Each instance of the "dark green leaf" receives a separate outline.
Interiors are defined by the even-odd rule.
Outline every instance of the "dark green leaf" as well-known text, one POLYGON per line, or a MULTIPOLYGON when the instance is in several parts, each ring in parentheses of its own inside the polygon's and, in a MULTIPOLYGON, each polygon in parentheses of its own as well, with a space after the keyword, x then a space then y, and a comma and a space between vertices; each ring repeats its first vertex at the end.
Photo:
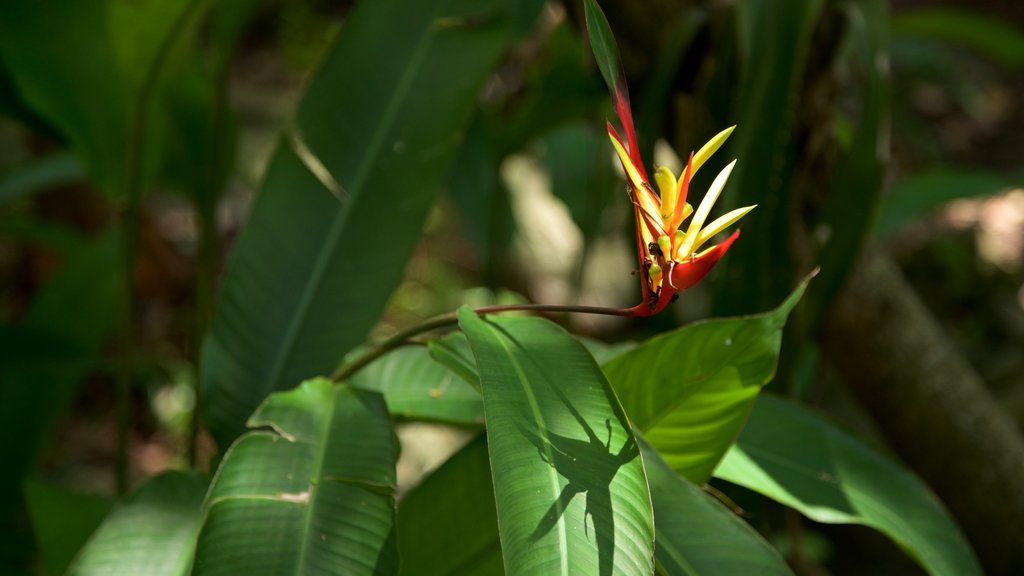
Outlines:
POLYGON ((939 168, 910 176, 893 187, 883 201, 880 216, 875 229, 878 234, 887 235, 897 232, 901 227, 916 218, 921 217, 949 202, 961 198, 968 198, 995 194, 1014 185, 1013 179, 996 173, 976 170, 939 168))
POLYGON ((539 8, 539 3, 492 0, 471 3, 454 0, 414 3, 378 0, 359 3, 317 75, 298 112, 298 137, 305 143, 300 159, 282 147, 273 163, 228 268, 218 308, 203 351, 203 382, 208 402, 208 423, 222 446, 240 433, 243 419, 269 392, 291 386, 300 379, 332 370, 342 355, 364 339, 399 281, 433 199, 453 160, 461 129, 465 126, 480 86, 515 33, 539 8), (320 183, 326 180, 338 198, 320 183), (307 165, 313 166, 320 179, 314 177, 307 165))
POLYGON ((756 531, 717 501, 686 480, 678 476, 646 442, 641 439, 640 444, 655 510, 656 544, 656 559, 663 572, 670 575, 687 575, 691 576, 728 574, 791 575, 791 571, 775 549, 762 539, 756 531))
POLYGON ((740 20, 752 26, 740 30, 751 33, 751 37, 741 37, 741 45, 751 47, 742 68, 738 91, 738 103, 735 113, 737 128, 731 140, 730 154, 738 160, 722 198, 723 209, 757 204, 757 210, 746 218, 742 236, 719 267, 723 269, 715 296, 715 313, 732 315, 764 310, 780 300, 789 289, 795 272, 790 257, 790 195, 793 188, 789 173, 794 153, 792 143, 792 122, 795 114, 812 34, 823 6, 822 0, 795 0, 761 7, 761 2, 742 2, 737 4, 740 20))
POLYGON ((1010 68, 1018 68, 1024 65, 1024 31, 1005 20, 985 15, 973 10, 953 8, 922 8, 904 11, 893 19, 893 31, 898 34, 932 37, 952 42, 979 52, 1010 68))
POLYGON ((625 79, 619 56, 618 48, 611 29, 606 17, 595 0, 584 0, 584 5, 586 25, 592 51, 602 75, 612 95, 625 90, 625 79))
POLYGON ((359 574, 392 573, 398 569, 394 537, 395 440, 383 398, 375 393, 339 385, 322 378, 306 381, 294 390, 272 394, 248 421, 253 430, 239 439, 225 455, 204 505, 207 517, 199 537, 193 574, 359 574))
POLYGON ((74 156, 64 153, 59 153, 35 160, 11 170, 0 176, 0 203, 12 201, 52 187, 61 186, 82 181, 84 176, 81 164, 74 156))
POLYGON ((36 481, 27 481, 25 485, 25 497, 42 565, 42 573, 47 576, 57 576, 65 574, 73 558, 104 519, 114 504, 111 498, 97 495, 80 493, 36 481))
POLYGON ((854 50, 851 67, 862 79, 861 111, 852 143, 836 167, 819 226, 830 232, 818 256, 821 274, 808 297, 811 321, 816 325, 822 318, 835 296, 842 287, 869 233, 878 208, 885 167, 889 158, 891 85, 888 64, 883 64, 889 56, 889 13, 885 0, 869 0, 850 5, 849 18, 854 50))
POLYGON ((69 576, 119 576, 182 576, 187 574, 192 560, 192 551, 202 519, 201 505, 207 484, 206 478, 197 473, 169 472, 150 480, 124 503, 116 507, 92 536, 74 561, 68 572, 69 576))
POLYGON ((653 524, 650 501, 639 451, 627 420, 600 369, 583 346, 557 325, 537 317, 478 318, 472 310, 464 306, 459 312, 460 325, 468 337, 481 376, 497 512, 506 574, 651 574, 653 570, 653 524))
POLYGON ((403 574, 415 575, 450 576, 489 575, 504 573, 486 439, 480 436, 456 454, 412 491, 402 500, 398 513, 398 538, 403 574))
POLYGON ((931 574, 966 575, 982 573, 972 551, 957 527, 929 488, 905 468, 823 418, 795 404, 770 396, 763 396, 758 399, 749 421, 736 444, 715 472, 716 476, 756 491, 794 508, 813 520, 826 523, 852 523, 866 525, 882 532, 904 548, 931 574))
POLYGON ((655 337, 605 364, 603 368, 632 424, 639 430, 678 473, 695 483, 705 482, 741 429, 759 391, 774 375, 786 318, 803 294, 807 284, 805 279, 779 307, 770 312, 752 316, 699 322, 655 337))

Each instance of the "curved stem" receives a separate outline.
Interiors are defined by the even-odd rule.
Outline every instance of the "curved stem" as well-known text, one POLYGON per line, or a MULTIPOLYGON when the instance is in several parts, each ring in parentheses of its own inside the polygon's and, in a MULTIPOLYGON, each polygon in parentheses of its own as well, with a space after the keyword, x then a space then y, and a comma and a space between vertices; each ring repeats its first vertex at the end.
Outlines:
MULTIPOLYGON (((349 378, 375 360, 388 352, 410 343, 413 337, 423 333, 458 324, 457 313, 447 313, 427 320, 423 323, 399 332, 381 342, 350 363, 344 365, 332 374, 331 380, 337 383, 349 378)), ((516 311, 528 311, 544 313, 575 313, 620 316, 627 317, 644 315, 642 310, 647 307, 642 304, 632 308, 614 308, 591 306, 535 304, 490 305, 473 310, 479 315, 516 311)))

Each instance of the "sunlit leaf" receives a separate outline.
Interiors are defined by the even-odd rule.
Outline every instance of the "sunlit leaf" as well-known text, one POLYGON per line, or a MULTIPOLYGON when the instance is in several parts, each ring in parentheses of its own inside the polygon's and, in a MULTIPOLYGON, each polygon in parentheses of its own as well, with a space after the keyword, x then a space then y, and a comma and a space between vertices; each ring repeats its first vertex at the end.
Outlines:
POLYGON ((480 372, 488 434, 488 445, 505 568, 507 574, 650 574, 653 570, 653 524, 650 501, 638 448, 628 423, 603 374, 585 348, 564 330, 546 320, 534 317, 479 317, 466 306, 459 311, 459 323, 468 338, 480 372))
POLYGON ((248 422, 255 430, 238 439, 224 457, 204 505, 207 516, 198 540, 194 574, 360 574, 389 573, 398 569, 394 536, 395 440, 383 398, 376 393, 336 384, 321 378, 304 382, 299 388, 271 395, 248 422))
POLYGON ((602 366, 632 423, 678 473, 695 483, 703 483, 738 435, 759 391, 774 375, 780 348, 783 328, 789 313, 800 299, 807 285, 806 279, 779 307, 770 312, 746 317, 718 319, 695 323, 655 337, 618 356, 602 366))

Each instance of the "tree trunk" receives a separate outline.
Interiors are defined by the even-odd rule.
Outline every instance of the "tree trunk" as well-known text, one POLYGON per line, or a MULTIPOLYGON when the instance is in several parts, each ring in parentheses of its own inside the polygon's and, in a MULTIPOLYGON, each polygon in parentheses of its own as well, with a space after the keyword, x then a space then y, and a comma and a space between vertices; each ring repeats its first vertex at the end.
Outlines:
POLYGON ((852 394, 866 407, 895 451, 924 478, 957 519, 990 574, 1024 574, 1024 441, 1016 427, 998 405, 978 375, 948 339, 892 261, 878 250, 867 250, 835 304, 824 328, 824 345, 830 361, 837 368, 852 394))

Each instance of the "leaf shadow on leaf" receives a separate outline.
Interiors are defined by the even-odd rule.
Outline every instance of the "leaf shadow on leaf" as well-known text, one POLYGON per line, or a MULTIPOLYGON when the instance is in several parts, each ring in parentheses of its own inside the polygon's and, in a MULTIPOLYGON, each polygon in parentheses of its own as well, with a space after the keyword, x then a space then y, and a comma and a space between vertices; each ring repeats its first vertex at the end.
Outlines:
MULTIPOLYGON (((585 516, 591 518, 597 543, 600 575, 613 574, 615 545, 615 530, 610 486, 620 468, 639 456, 639 447, 631 434, 616 455, 611 452, 612 424, 606 418, 607 439, 603 442, 590 425, 557 386, 549 386, 586 434, 586 441, 541 430, 540 434, 529 429, 521 422, 516 423, 517 428, 537 449, 540 458, 568 481, 557 498, 550 506, 530 536, 530 542, 537 542, 556 525, 576 495, 584 493, 586 497, 585 516)), ((628 429, 629 425, 621 414, 617 414, 621 425, 628 429)), ((585 533, 590 534, 584 522, 585 533)))

